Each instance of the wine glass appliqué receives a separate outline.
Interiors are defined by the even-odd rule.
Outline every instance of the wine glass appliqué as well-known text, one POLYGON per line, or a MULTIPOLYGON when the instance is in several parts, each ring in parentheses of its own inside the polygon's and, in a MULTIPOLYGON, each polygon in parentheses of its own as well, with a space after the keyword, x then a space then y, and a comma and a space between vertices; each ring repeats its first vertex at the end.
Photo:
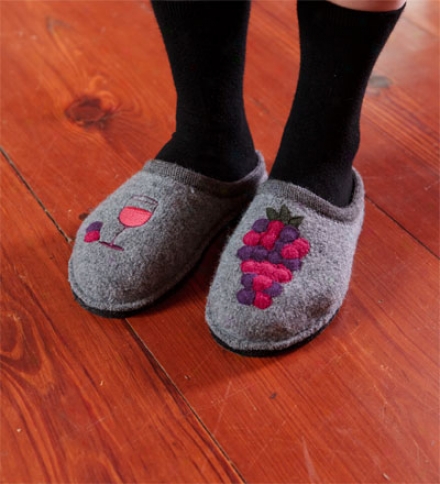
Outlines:
POLYGON ((103 223, 101 222, 94 222, 87 227, 84 239, 85 242, 94 242, 98 241, 101 244, 115 250, 123 251, 125 249, 122 246, 115 243, 116 239, 126 230, 140 227, 146 224, 150 219, 154 213, 158 205, 157 201, 147 196, 135 195, 130 198, 126 206, 123 207, 120 212, 118 218, 123 227, 113 238, 110 242, 100 240, 100 233, 103 223))

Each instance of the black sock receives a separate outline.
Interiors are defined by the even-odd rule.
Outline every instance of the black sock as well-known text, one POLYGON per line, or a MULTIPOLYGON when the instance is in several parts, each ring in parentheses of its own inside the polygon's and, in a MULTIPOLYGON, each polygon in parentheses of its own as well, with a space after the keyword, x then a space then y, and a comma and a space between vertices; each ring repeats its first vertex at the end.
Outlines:
POLYGON ((171 139, 155 157, 172 162, 211 177, 226 181, 238 180, 247 174, 257 165, 257 158, 245 114, 243 102, 243 82, 247 29, 250 11, 250 1, 183 1, 153 0, 152 5, 167 50, 177 94, 176 130, 171 139))
POLYGON ((301 54, 300 71, 295 99, 284 132, 280 147, 270 177, 291 182, 304 187, 336 205, 345 206, 350 202, 352 187, 352 164, 360 142, 359 124, 362 102, 370 75, 377 58, 386 42, 404 7, 398 10, 385 12, 370 12, 347 9, 325 1, 298 0, 298 11, 301 54))

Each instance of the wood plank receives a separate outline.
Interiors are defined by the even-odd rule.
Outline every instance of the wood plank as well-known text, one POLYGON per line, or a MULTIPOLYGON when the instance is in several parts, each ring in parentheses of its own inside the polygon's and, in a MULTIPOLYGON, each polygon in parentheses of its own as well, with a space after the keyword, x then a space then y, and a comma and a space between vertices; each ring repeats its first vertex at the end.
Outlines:
POLYGON ((67 244, 3 158, 0 163, 1 175, 1 275, 2 279, 1 354, 2 378, 0 464, 2 482, 240 482, 239 477, 150 353, 146 351, 123 322, 103 322, 81 310, 73 301, 67 282, 66 265, 70 250, 67 244))
POLYGON ((412 155, 420 159, 437 173, 439 154, 438 142, 439 112, 438 100, 439 96, 439 37, 426 33, 413 25, 404 13, 380 56, 376 65, 373 78, 371 79, 365 102, 364 111, 365 117, 372 121, 391 137, 395 137, 412 155), (379 87, 375 86, 379 77, 379 87))
MULTIPOLYGON (((175 95, 164 48, 149 4, 133 2, 66 2, 9 2, 3 12, 5 17, 2 48, 3 69, 2 80, 3 144, 17 162, 23 174, 70 237, 75 236, 78 215, 88 211, 158 151, 173 129, 175 95), (87 180, 95 180, 94 186, 80 194, 77 189, 87 180), (109 27, 117 15, 118 29, 109 27), (35 85, 30 88, 28 79, 35 79, 35 85), (88 18, 99 19, 90 25, 88 18), (62 194, 57 188, 58 183, 63 186, 62 194)), ((367 93, 362 126, 362 143, 356 165, 367 173, 368 196, 433 252, 439 254, 437 223, 438 217, 438 74, 432 61, 438 50, 437 38, 406 20, 406 11, 380 58, 373 83, 367 93), (387 161, 383 160, 382 149, 387 146, 387 161), (399 196, 391 196, 395 189, 399 196)), ((294 2, 256 2, 253 6, 249 37, 248 60, 246 74, 246 96, 248 113, 256 145, 265 155, 269 168, 273 162, 292 99, 298 70, 299 50, 294 2)))
POLYGON ((147 158, 154 156, 172 132, 176 95, 171 88, 171 77, 164 47, 149 4, 121 1, 111 2, 28 2, 6 2, 3 8, 3 23, 1 49, 2 64, 1 81, 2 143, 33 188, 38 191, 50 213, 63 223, 65 232, 74 237, 78 223, 78 214, 88 210, 105 197, 140 167, 147 158), (96 180, 85 193, 78 193, 78 187, 91 179, 96 180), (168 75, 169 89, 164 89, 163 85, 168 75))
POLYGON ((439 60, 440 56, 438 37, 425 33, 411 23, 413 10, 409 8, 405 12, 378 61, 366 95, 362 128, 363 143, 357 161, 357 165, 365 177, 368 196, 436 255, 440 255, 438 223, 439 217, 439 174, 438 170, 439 150, 439 60))
POLYGON ((438 37, 439 37, 440 19, 440 6, 438 0, 411 0, 407 2, 406 11, 406 16, 416 25, 428 32, 438 37))
POLYGON ((350 293, 342 309, 330 327, 313 342, 292 354, 263 360, 247 359, 227 352, 214 343, 206 326, 203 311, 208 288, 219 252, 219 247, 210 251, 195 276, 170 297, 145 313, 130 319, 130 323, 161 362, 218 441, 239 468, 245 480, 252 482, 409 482, 437 483, 439 466, 438 439, 439 418, 438 411, 438 260, 370 203, 368 203, 365 225, 355 263, 350 293))
MULTIPOLYGON (((400 23, 395 33, 378 76, 393 80, 390 87, 370 86, 366 103, 374 106, 363 124, 363 146, 356 163, 365 175, 369 197, 378 207, 368 204, 367 219, 355 267, 351 293, 337 319, 316 341, 293 354, 278 359, 248 360, 225 352, 214 344, 204 323, 204 303, 221 244, 218 240, 192 278, 176 290, 172 296, 130 322, 243 475, 249 482, 302 482, 306 481, 367 482, 438 482, 438 419, 437 260, 387 217, 388 213, 434 253, 438 228, 436 177, 432 166, 433 156, 428 147, 435 128, 438 73, 426 66, 434 51, 431 31, 410 26, 400 23), (382 101, 394 109, 402 139, 397 136, 393 121, 382 122, 382 101), (422 144, 412 133, 421 133, 422 144), (416 38, 416 51, 409 41, 416 38)), ((133 2, 84 2, 9 2, 3 7, 2 58, 2 141, 31 187, 67 235, 73 238, 83 213, 98 203, 159 149, 172 129, 175 97, 163 47, 149 4, 133 2)), ((292 98, 299 58, 294 2, 254 2, 250 27, 246 87, 248 113, 258 148, 262 149, 271 165, 292 98)), ((58 275, 59 286, 54 294, 64 302, 66 320, 98 321, 70 303, 58 275)), ((125 332, 103 321, 103 328, 112 328, 111 343, 134 351, 137 347, 125 332)), ((118 410, 131 424, 140 406, 147 415, 155 399, 118 410)), ((69 436, 74 454, 82 458, 84 446, 69 436)), ((42 280, 37 279, 46 303, 51 293, 42 280)), ((106 473, 107 461, 101 456, 100 475, 110 478, 106 473)), ((75 340, 77 354, 82 355, 83 341, 75 340)), ((64 268, 67 251, 55 261, 64 268)), ((97 341, 86 345, 98 353, 97 341)), ((140 389, 132 398, 146 398, 140 389)), ((75 381, 65 364, 68 381, 75 381)), ((112 376, 107 368, 104 382, 112 376)), ((50 343, 44 351, 55 351, 50 343)), ((48 403, 40 398, 36 406, 48 403)), ((136 434, 142 444, 143 432, 136 434)), ((126 358, 119 366, 130 365, 126 358)))
POLYGON ((365 142, 360 151, 356 165, 362 174, 366 188, 367 197, 389 214, 417 239, 422 242, 434 255, 439 255, 439 180, 427 166, 420 166, 417 159, 406 155, 404 149, 398 142, 385 135, 379 127, 366 118, 363 123, 363 135, 365 142))

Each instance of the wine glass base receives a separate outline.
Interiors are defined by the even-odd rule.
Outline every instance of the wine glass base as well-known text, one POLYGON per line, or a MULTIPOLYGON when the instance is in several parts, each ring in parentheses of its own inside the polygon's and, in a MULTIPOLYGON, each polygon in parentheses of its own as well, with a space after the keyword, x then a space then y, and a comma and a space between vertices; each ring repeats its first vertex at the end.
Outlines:
POLYGON ((108 247, 115 250, 124 251, 124 248, 116 244, 103 241, 99 241, 99 243, 108 247))

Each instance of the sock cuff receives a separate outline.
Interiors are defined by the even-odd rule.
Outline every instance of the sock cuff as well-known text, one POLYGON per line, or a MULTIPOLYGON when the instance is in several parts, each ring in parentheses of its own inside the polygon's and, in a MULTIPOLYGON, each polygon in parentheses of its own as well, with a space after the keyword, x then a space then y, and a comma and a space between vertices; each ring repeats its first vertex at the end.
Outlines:
POLYGON ((196 0, 151 0, 153 7, 159 4, 162 11, 166 12, 167 16, 173 15, 177 17, 190 11, 190 6, 196 0))
MULTIPOLYGON (((234 4, 242 4, 239 9, 240 13, 244 12, 241 8, 245 7, 246 16, 250 11, 250 0, 162 0, 151 0, 152 7, 156 14, 160 12, 161 16, 165 15, 167 20, 174 18, 180 19, 182 17, 198 17, 208 14, 208 20, 217 19, 217 20, 225 19, 224 15, 228 16, 231 22, 235 20, 229 16, 232 14, 238 14, 234 4), (209 18, 212 14, 217 16, 209 18), (217 15, 222 17, 219 19, 217 15)), ((228 31, 227 27, 224 31, 225 36, 228 31)), ((198 19, 203 22, 204 19, 198 19)))
POLYGON ((406 7, 406 3, 400 8, 396 10, 374 12, 376 11, 369 11, 357 10, 337 5, 327 0, 298 0, 297 4, 298 14, 303 22, 308 19, 308 23, 315 26, 317 28, 326 29, 327 24, 332 30, 336 27, 343 28, 351 28, 356 30, 367 31, 378 28, 378 24, 390 24, 390 32, 406 7))

